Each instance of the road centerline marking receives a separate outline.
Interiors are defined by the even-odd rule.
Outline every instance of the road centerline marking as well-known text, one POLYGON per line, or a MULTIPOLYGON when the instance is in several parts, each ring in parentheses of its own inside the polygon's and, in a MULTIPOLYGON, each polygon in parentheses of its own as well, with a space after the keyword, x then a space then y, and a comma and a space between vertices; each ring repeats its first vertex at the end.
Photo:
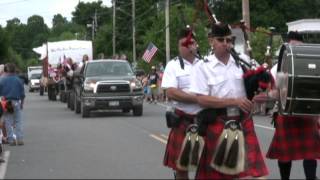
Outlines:
POLYGON ((149 136, 159 141, 164 144, 167 144, 167 140, 164 139, 154 134, 149 134, 149 136))
POLYGON ((161 137, 165 138, 167 141, 168 137, 168 136, 164 134, 161 134, 161 137))

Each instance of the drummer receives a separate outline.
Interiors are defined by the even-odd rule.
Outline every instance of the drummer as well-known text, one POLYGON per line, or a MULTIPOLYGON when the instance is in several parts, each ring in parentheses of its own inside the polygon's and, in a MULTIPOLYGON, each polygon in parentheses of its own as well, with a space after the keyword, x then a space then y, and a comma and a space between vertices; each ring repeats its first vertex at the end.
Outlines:
MULTIPOLYGON (((275 133, 272 141, 266 156, 270 159, 278 159, 278 166, 280 171, 281 179, 289 179, 292 164, 292 160, 303 160, 303 166, 306 179, 316 179, 317 158, 320 158, 320 134, 318 120, 318 116, 299 116, 280 115, 278 112, 274 117, 275 133)), ((303 43, 303 39, 302 35, 297 32, 290 31, 288 34, 288 44, 297 45, 303 43)), ((276 89, 270 91, 266 94, 266 98, 269 99, 271 98, 278 99, 278 94, 276 89)), ((276 77, 277 65, 274 66, 271 71, 275 79, 276 77)))

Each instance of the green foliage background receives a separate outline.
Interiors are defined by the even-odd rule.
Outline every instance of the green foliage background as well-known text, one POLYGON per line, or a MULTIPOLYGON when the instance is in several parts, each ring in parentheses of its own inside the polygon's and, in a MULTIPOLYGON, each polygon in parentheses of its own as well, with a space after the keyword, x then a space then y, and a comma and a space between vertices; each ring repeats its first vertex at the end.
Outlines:
MULTIPOLYGON (((91 29, 86 26, 92 23, 95 13, 97 16, 97 26, 94 39, 93 38, 94 57, 102 53, 108 58, 112 56, 112 35, 113 37, 112 16, 113 8, 104 6, 101 1, 89 3, 81 2, 76 6, 72 13, 73 16, 71 22, 60 14, 54 15, 51 29, 44 22, 43 17, 36 15, 30 16, 26 24, 21 23, 18 18, 14 18, 7 21, 6 27, 0 27, 0 63, 13 62, 17 64, 23 72, 28 65, 40 65, 39 56, 32 51, 32 48, 37 47, 48 41, 54 41, 75 39, 88 40, 92 40, 91 29)), ((151 65, 156 65, 160 62, 165 63, 165 23, 164 0, 135 0, 136 28, 136 47, 138 67, 148 71, 151 65), (149 42, 153 42, 159 49, 157 53, 150 64, 144 62, 141 57, 149 42)), ((320 12, 315 10, 320 8, 320 0, 250 0, 250 16, 251 26, 260 30, 266 31, 271 26, 275 27, 277 35, 273 40, 273 52, 275 52, 282 42, 281 35, 285 34, 287 30, 286 22, 307 18, 319 18, 320 12)), ((177 36, 178 32, 184 25, 182 14, 187 24, 193 25, 201 53, 205 54, 209 47, 206 36, 207 32, 206 27, 208 23, 207 18, 202 9, 196 9, 196 2, 199 0, 170 0, 170 50, 171 58, 173 58, 178 54, 177 49, 177 36)), ((116 0, 116 54, 126 54, 129 60, 132 61, 132 18, 131 14, 132 8, 132 1, 126 0, 116 0)), ((237 23, 242 19, 242 0, 208 0, 210 8, 217 16, 219 20, 232 24, 237 23)), ((265 34, 260 32, 250 33, 251 42, 254 58, 260 62, 264 61, 264 55, 269 37, 265 34)))

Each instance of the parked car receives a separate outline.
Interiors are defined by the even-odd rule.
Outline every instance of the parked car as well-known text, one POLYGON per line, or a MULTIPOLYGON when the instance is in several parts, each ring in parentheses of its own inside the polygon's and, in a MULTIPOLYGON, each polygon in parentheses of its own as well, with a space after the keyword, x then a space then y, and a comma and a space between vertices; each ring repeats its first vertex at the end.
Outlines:
POLYGON ((106 60, 95 60, 87 62, 83 71, 84 72, 74 73, 74 108, 76 113, 82 113, 82 117, 90 117, 90 111, 102 109, 107 110, 116 109, 120 109, 124 112, 129 112, 132 110, 134 116, 141 116, 143 113, 143 99, 142 84, 136 77, 128 61, 124 60, 115 60, 110 59, 106 60))
POLYGON ((40 88, 40 83, 41 73, 34 73, 32 74, 31 74, 28 85, 29 89, 29 92, 33 92, 35 90, 39 90, 40 88))

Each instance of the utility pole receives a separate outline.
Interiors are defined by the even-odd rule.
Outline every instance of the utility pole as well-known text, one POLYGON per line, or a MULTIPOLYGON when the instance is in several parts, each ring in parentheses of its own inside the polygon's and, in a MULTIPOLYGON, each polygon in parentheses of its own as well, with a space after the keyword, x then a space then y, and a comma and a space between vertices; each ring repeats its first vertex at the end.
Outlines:
POLYGON ((95 32, 96 33, 98 27, 97 16, 97 9, 95 9, 95 14, 94 18, 95 24, 94 22, 95 27, 94 25, 95 29, 94 28, 95 32))
POLYGON ((250 27, 250 13, 249 4, 249 0, 242 0, 242 9, 243 19, 245 23, 245 24, 249 29, 250 27))
POLYGON ((92 19, 92 25, 91 23, 92 31, 92 42, 94 39, 94 31, 95 26, 94 22, 95 24, 94 19, 92 19))
POLYGON ((167 65, 170 60, 170 35, 169 20, 169 0, 166 0, 165 5, 165 20, 166 36, 166 63, 167 65))
POLYGON ((95 10, 95 12, 92 22, 92 42, 94 39, 97 26, 97 10, 95 10))
POLYGON ((97 22, 97 12, 95 9, 95 13, 92 19, 92 23, 91 24, 87 24, 87 27, 91 27, 92 32, 90 33, 92 33, 91 38, 93 42, 94 40, 94 38, 97 27, 98 27, 97 22))
POLYGON ((115 22, 116 18, 115 19, 116 15, 116 0, 111 1, 113 2, 113 31, 112 42, 113 52, 113 56, 115 55, 116 51, 116 26, 115 28, 116 24, 116 20, 115 22))
POLYGON ((132 0, 132 29, 133 43, 132 41, 133 45, 133 61, 135 67, 136 65, 136 46, 135 31, 136 31, 135 28, 135 0, 132 0))
MULTIPOLYGON (((250 19, 249 0, 242 0, 242 10, 243 20, 246 27, 250 29, 250 19)), ((251 47, 247 47, 250 45, 246 42, 244 42, 244 51, 247 55, 251 54, 249 52, 249 48, 251 47)), ((248 36, 248 40, 250 40, 250 36, 248 36)), ((246 28, 245 31, 247 31, 246 28)))

